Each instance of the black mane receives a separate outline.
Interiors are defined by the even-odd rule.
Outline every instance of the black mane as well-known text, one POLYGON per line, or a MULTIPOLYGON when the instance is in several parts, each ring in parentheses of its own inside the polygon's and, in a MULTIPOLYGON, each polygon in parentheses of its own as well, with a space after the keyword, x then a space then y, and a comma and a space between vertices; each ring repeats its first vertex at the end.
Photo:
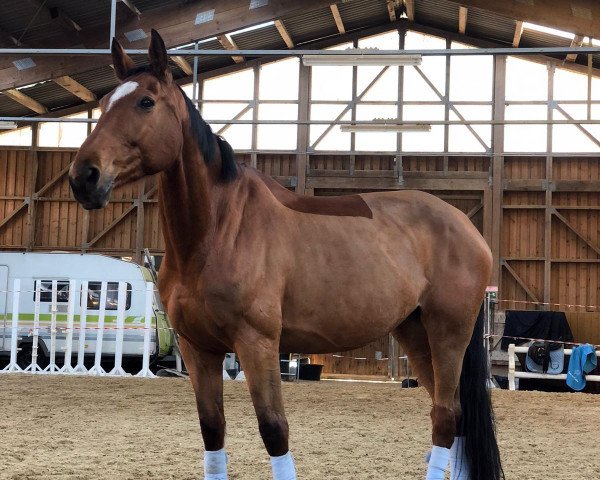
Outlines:
MULTIPOLYGON (((227 182, 234 180, 238 176, 239 172, 238 166, 233 149, 227 141, 220 136, 214 134, 211 128, 203 119, 193 103, 181 88, 177 86, 184 99, 190 120, 191 129, 206 164, 210 164, 214 160, 215 154, 215 146, 218 144, 221 156, 221 162, 220 181, 227 182)), ((137 67, 128 71, 127 78, 142 73, 153 73, 149 65, 137 67)))

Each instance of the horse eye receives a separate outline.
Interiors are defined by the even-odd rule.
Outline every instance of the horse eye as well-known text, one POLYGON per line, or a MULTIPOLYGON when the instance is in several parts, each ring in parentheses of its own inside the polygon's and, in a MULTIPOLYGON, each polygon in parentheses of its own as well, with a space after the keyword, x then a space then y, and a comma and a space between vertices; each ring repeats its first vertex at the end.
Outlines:
POLYGON ((155 104, 154 100, 149 97, 144 97, 140 100, 139 105, 140 107, 147 110, 152 108, 155 104))

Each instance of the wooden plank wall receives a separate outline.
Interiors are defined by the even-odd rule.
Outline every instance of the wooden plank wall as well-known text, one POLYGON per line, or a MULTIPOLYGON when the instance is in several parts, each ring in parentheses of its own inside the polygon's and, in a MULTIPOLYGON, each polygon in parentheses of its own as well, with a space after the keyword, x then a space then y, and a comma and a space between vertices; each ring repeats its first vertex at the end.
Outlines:
MULTIPOLYGON (((591 341, 600 335, 598 314, 600 275, 600 234, 598 216, 600 209, 600 157, 505 156, 503 171, 499 259, 502 264, 499 296, 502 309, 552 308, 567 311, 578 340, 591 341)), ((40 149, 36 151, 0 148, 0 248, 16 250, 47 250, 90 251, 137 258, 144 246, 157 254, 164 252, 157 202, 156 178, 147 178, 143 185, 136 184, 117 188, 107 209, 87 213, 72 199, 65 172, 76 151, 68 149, 40 149)), ((308 155, 307 180, 321 178, 328 187, 307 189, 305 194, 334 195, 395 188, 399 176, 411 181, 418 179, 421 185, 433 185, 428 190, 468 214, 481 232, 490 223, 489 212, 483 208, 485 195, 490 193, 488 182, 490 159, 484 156, 396 156, 381 154, 318 153, 308 155), (472 188, 469 182, 479 182, 480 187, 472 188)), ((388 362, 375 360, 375 351, 387 357, 389 345, 387 337, 361 349, 341 355, 352 358, 325 358, 326 371, 387 375, 388 362)), ((297 153, 259 152, 238 155, 239 160, 257 167, 289 188, 294 188, 297 171, 297 153)))

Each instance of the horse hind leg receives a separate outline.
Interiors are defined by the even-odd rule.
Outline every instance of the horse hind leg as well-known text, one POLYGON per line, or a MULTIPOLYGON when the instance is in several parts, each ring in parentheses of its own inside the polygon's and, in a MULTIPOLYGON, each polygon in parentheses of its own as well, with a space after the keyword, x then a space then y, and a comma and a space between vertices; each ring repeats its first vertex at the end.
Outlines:
POLYGON ((419 385, 425 388, 433 400, 434 394, 434 380, 430 346, 428 341, 427 334, 421 321, 421 309, 417 307, 392 333, 410 362, 411 368, 418 378, 419 385))

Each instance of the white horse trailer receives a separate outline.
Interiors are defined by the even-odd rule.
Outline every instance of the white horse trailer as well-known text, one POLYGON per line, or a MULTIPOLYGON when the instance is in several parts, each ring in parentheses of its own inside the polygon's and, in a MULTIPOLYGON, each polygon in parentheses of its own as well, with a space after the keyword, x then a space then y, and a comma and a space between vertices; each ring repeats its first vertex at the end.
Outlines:
MULTIPOLYGON (((80 335, 84 335, 84 352, 86 356, 95 355, 97 340, 101 342, 101 357, 114 356, 117 338, 118 283, 125 282, 127 286, 122 351, 124 357, 142 357, 144 344, 146 289, 146 283, 154 281, 151 272, 146 268, 137 264, 102 255, 66 253, 26 253, 0 252, 0 355, 8 356, 11 352, 13 299, 11 291, 15 279, 20 279, 20 290, 18 310, 18 363, 22 366, 30 364, 33 351, 36 350, 39 364, 49 357, 51 339, 50 326, 54 314, 55 330, 55 352, 66 351, 68 305, 70 296, 69 283, 75 280, 74 317, 72 337, 72 350, 77 351, 80 335), (37 316, 39 322, 37 350, 33 344, 34 321, 37 316), (100 307, 104 300, 104 324, 99 326, 100 307), (86 326, 81 330, 82 309, 86 326), (39 310, 36 316, 36 303, 39 310)), ((175 339, 157 293, 154 288, 150 342, 150 352, 152 356, 161 358, 171 354, 175 339)))

